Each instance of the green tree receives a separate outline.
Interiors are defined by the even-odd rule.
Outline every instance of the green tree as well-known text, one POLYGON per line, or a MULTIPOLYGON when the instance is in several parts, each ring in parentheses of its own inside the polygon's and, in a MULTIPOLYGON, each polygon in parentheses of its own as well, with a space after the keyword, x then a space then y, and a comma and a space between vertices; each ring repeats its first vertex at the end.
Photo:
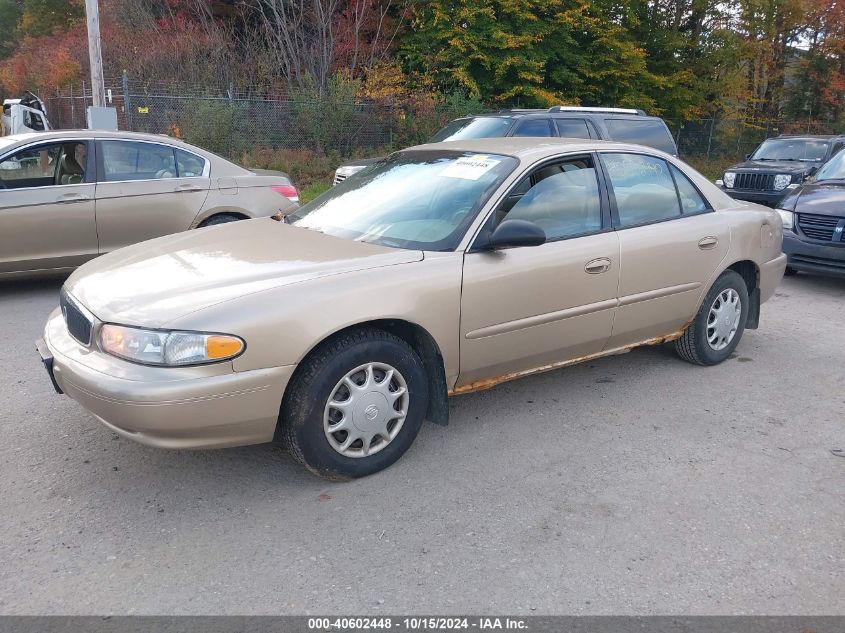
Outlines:
POLYGON ((460 87, 470 94, 493 102, 529 105, 549 105, 559 101, 561 97, 546 85, 546 54, 540 46, 552 30, 550 3, 542 0, 469 0, 461 2, 450 0, 434 0, 421 4, 414 10, 409 30, 400 47, 400 53, 412 73, 433 74, 444 93, 460 87))
POLYGON ((23 13, 21 3, 17 0, 0 0, 0 57, 5 57, 13 52, 16 43, 18 38, 18 23, 23 13))
POLYGON ((65 31, 78 20, 84 18, 84 4, 79 0, 23 0, 23 9, 19 24, 19 28, 22 35, 36 37, 53 34, 58 31, 65 31))

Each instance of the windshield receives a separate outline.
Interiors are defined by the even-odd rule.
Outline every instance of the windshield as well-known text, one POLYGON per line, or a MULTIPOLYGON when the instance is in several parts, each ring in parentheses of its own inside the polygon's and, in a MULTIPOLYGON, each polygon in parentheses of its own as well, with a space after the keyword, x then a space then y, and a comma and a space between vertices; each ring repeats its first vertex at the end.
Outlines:
POLYGON ((454 140, 485 138, 504 137, 512 124, 513 120, 505 117, 480 117, 478 118, 470 118, 458 119, 451 122, 430 138, 428 142, 433 143, 454 140))
POLYGON ((754 160, 773 161, 777 160, 794 161, 812 161, 819 162, 824 159, 828 151, 829 141, 816 139, 770 139, 763 142, 750 158, 754 160))
POLYGON ((816 177, 816 181, 826 180, 845 179, 845 149, 840 151, 817 172, 816 177))
POLYGON ((424 250, 453 250, 480 208, 505 177, 517 166, 517 160, 508 156, 439 150, 399 152, 350 177, 300 209, 288 219, 293 225, 348 239, 368 242, 393 247, 424 250))

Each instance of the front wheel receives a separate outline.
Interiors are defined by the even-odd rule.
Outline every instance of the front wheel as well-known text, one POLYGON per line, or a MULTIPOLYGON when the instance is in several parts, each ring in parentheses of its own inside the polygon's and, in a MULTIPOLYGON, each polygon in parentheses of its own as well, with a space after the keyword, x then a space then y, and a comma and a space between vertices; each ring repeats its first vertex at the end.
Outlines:
POLYGON ((294 377, 282 408, 279 433, 294 458, 318 475, 332 479, 357 478, 377 472, 393 464, 412 444, 423 422, 428 400, 428 384, 424 366, 416 352, 403 340, 383 330, 365 329, 342 335, 316 349, 302 364, 294 377))
POLYGON ((243 217, 232 213, 219 213, 206 219, 198 225, 198 228, 202 228, 212 226, 238 221, 244 219, 243 217))
POLYGON ((744 279, 735 271, 727 270, 717 279, 705 298, 695 318, 681 337, 675 341, 675 348, 680 357, 689 362, 700 365, 715 365, 729 357, 739 343, 747 321, 749 302, 748 290, 744 279))

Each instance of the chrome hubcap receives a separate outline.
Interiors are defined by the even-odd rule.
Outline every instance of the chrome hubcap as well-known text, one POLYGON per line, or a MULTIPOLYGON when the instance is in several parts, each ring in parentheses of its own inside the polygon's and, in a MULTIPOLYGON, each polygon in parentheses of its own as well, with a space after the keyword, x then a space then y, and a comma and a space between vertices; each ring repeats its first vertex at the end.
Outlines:
POLYGON ((735 337, 741 317, 742 306, 739 295, 733 288, 725 290, 718 295, 711 306, 708 316, 707 325, 707 337, 708 343, 713 350, 719 351, 727 347, 735 337))
POLYGON ((347 373, 335 386, 325 407, 323 427, 326 437, 334 450, 347 457, 357 458, 369 456, 381 450, 394 440, 400 431, 407 415, 409 396, 406 382, 398 370, 385 363, 370 363, 360 366, 347 373))

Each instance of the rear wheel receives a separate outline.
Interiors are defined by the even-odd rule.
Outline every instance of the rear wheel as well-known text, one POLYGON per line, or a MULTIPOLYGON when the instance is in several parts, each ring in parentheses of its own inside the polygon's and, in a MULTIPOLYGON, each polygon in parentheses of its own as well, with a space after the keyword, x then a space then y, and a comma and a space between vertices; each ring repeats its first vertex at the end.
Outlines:
POLYGON ((200 228, 222 224, 242 220, 244 218, 236 214, 230 213, 220 213, 208 218, 199 224, 198 228, 200 228))
POLYGON ((702 365, 715 365, 729 357, 740 341, 747 320, 749 304, 748 290, 744 279, 735 271, 727 270, 717 279, 705 298, 695 318, 681 337, 675 341, 675 348, 680 357, 692 363, 702 365))
POLYGON ((295 458, 317 475, 333 479, 344 479, 366 476, 390 466, 411 446, 422 424, 428 402, 428 385, 424 366, 416 352, 403 340, 381 330, 365 329, 342 335, 317 349, 302 364, 294 377, 282 409, 280 427, 282 440, 295 458))

